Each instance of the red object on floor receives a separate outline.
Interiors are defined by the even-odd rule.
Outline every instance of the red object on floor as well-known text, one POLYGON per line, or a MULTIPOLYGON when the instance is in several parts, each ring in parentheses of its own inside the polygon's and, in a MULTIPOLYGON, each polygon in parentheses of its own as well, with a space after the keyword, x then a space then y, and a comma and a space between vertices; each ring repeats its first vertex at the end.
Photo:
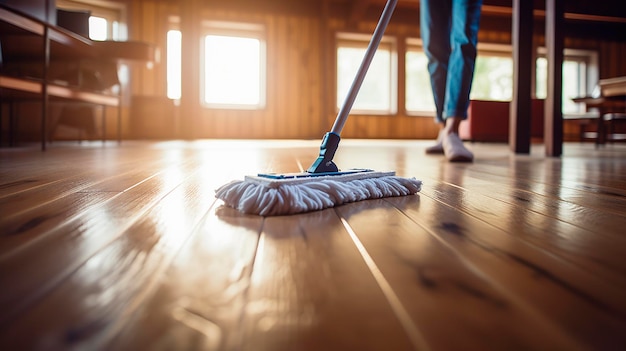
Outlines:
MULTIPOLYGON (((485 142, 507 142, 509 135, 509 115, 510 103, 505 101, 497 101, 471 100, 468 112, 468 119, 461 123, 459 131, 460 136, 463 140, 467 140, 485 142)), ((544 101, 541 99, 533 99, 531 110, 531 137, 536 138, 543 138, 543 109, 544 101)))

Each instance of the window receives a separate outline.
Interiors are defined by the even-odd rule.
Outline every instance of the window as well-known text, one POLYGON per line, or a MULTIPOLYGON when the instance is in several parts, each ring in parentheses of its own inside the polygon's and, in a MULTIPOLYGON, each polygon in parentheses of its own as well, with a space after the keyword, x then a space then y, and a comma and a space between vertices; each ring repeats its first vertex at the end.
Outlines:
POLYGON ((510 51, 506 52, 500 51, 494 47, 490 50, 483 50, 479 44, 479 49, 475 64, 474 78, 470 95, 470 99, 481 100, 506 101, 511 101, 512 97, 513 83, 513 63, 510 51))
MULTIPOLYGON (((584 104, 578 104, 572 101, 572 98, 589 95, 597 83, 598 79, 598 74, 597 53, 590 51, 565 49, 562 76, 562 110, 564 114, 582 114, 586 111, 584 104)), ((545 98, 547 94, 547 61, 545 57, 545 49, 540 49, 536 64, 536 94, 537 98, 545 98)))
MULTIPOLYGON (((381 43, 371 63, 365 78, 354 103, 352 111, 367 114, 392 114, 396 112, 397 106, 397 94, 396 55, 393 42, 384 38, 381 43)), ((347 34, 340 34, 338 38, 337 53, 337 93, 336 107, 341 107, 352 84, 365 54, 370 38, 366 36, 347 34)))
POLYGON ((242 107, 259 108, 265 105, 264 91, 265 83, 263 73, 264 61, 264 53, 261 40, 253 37, 222 35, 206 35, 204 39, 204 87, 203 102, 209 106, 222 107, 242 107))
MULTIPOLYGON (((513 76, 513 65, 510 47, 505 45, 479 44, 470 99, 508 101, 512 100, 513 76)), ((563 93, 562 97, 564 114, 584 114, 584 105, 574 103, 571 98, 588 95, 593 90, 598 80, 598 63, 597 53, 592 51, 565 49, 563 68, 563 93)), ((410 39, 407 42, 406 65, 406 109, 408 113, 423 114, 427 112, 433 113, 435 110, 430 89, 430 82, 427 70, 427 60, 422 50, 420 40, 410 39)), ((547 62, 545 58, 545 48, 539 50, 536 62, 536 98, 546 98, 547 62)))
MULTIPOLYGON (((201 52, 201 103, 207 107, 216 108, 249 109, 259 109, 265 107, 266 97, 266 55, 264 31, 259 25, 219 22, 205 22, 205 34, 202 39, 201 52)), ((167 36, 167 94, 169 99, 181 99, 181 43, 182 35, 179 30, 169 30, 167 36)))
MULTIPOLYGON (((56 7, 68 10, 86 11, 90 11, 89 24, 89 39, 98 41, 111 40, 121 41, 126 40, 127 36, 125 21, 126 8, 124 4, 115 2, 99 0, 56 0, 56 7)), ((128 92, 128 89, 122 89, 122 86, 127 86, 130 79, 130 74, 128 65, 120 62, 117 66, 117 76, 107 75, 105 81, 115 85, 111 87, 112 92, 117 93, 123 91, 125 96, 128 92)))
POLYGON ((89 35, 90 39, 103 41, 108 38, 108 22, 105 18, 93 16, 90 16, 89 21, 89 35))
POLYGON ((119 27, 119 22, 116 20, 114 20, 110 17, 100 17, 95 15, 91 15, 89 21, 89 33, 90 39, 98 41, 111 40, 121 40, 121 37, 119 27))
POLYGON ((181 59, 182 53, 181 32, 178 30, 171 30, 167 32, 166 46, 167 44, 166 57, 167 62, 166 66, 167 74, 167 96, 169 99, 178 100, 181 98, 181 59))
MULTIPOLYGON (((512 96, 512 61, 509 47, 500 45, 485 45, 479 44, 479 50, 475 65, 474 78, 470 95, 470 99, 510 101, 512 96)), ((406 64, 406 92, 405 107, 408 114, 431 115, 435 112, 435 108, 427 66, 428 60, 421 46, 421 41, 416 39, 409 39, 407 43, 406 64)))
POLYGON ((89 1, 85 0, 56 0, 57 7, 70 10, 86 10, 90 11, 89 26, 89 35, 90 39, 99 41, 106 40, 126 40, 127 35, 125 31, 126 27, 122 25, 125 13, 123 4, 117 4, 109 2, 93 0, 89 1))
POLYGON ((406 63, 406 87, 405 106, 407 113, 412 114, 416 113, 430 115, 435 111, 435 107, 427 65, 428 60, 425 54, 421 48, 421 41, 417 40, 410 40, 407 42, 406 63))

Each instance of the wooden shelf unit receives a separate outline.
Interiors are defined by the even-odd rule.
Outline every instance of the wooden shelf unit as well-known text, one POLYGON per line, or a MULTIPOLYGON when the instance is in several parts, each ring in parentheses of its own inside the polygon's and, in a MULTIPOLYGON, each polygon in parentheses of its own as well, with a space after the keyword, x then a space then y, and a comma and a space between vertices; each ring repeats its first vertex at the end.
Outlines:
POLYGON ((8 75, 0 71, 0 102, 38 99, 41 103, 41 148, 45 151, 47 143, 47 126, 50 101, 78 102, 96 105, 117 107, 118 119, 117 139, 121 141, 121 99, 120 95, 96 91, 86 90, 76 86, 63 85, 57 84, 49 79, 49 69, 51 61, 94 59, 100 57, 97 43, 64 29, 41 21, 0 5, 0 43, 2 43, 2 60, 9 59, 21 62, 26 61, 41 63, 41 77, 28 77, 16 75, 8 75))

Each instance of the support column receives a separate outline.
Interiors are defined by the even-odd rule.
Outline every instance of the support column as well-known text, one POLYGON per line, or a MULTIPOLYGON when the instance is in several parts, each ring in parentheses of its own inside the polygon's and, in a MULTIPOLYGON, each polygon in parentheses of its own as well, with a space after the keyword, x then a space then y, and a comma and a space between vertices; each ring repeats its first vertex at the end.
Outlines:
POLYGON ((563 132, 562 99, 562 73, 564 42, 563 28, 564 22, 564 0, 546 0, 546 26, 547 70, 547 95, 544 106, 544 141, 546 148, 546 155, 557 157, 562 156, 563 132))
POLYGON ((532 103, 531 98, 532 85, 534 72, 533 67, 533 59, 534 59, 532 42, 533 34, 533 0, 513 0, 512 36, 513 44, 513 94, 510 106, 509 141, 509 145, 512 151, 519 154, 527 154, 530 152, 531 130, 531 107, 532 103))
POLYGON ((180 117, 181 137, 185 139, 193 139, 197 136, 194 130, 196 129, 200 107, 200 41, 202 22, 201 24, 202 0, 187 0, 180 2, 180 26, 182 39, 181 52, 182 57, 181 68, 181 84, 180 117))

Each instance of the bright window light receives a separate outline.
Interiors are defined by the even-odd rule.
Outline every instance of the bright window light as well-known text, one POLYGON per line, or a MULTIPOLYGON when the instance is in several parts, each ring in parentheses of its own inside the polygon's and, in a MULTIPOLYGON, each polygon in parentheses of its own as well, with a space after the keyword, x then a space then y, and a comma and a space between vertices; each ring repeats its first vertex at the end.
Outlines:
POLYGON ((427 68, 427 58, 423 51, 409 50, 406 54, 406 90, 405 107, 408 112, 435 112, 435 106, 430 81, 430 77, 427 68))
POLYGON ((209 105, 249 107, 258 107, 264 105, 262 67, 264 60, 264 55, 261 41, 256 38, 216 35, 206 35, 204 42, 204 102, 209 105))
MULTIPOLYGON (((570 114, 585 113, 584 104, 577 104, 571 98, 583 96, 588 94, 589 66, 588 62, 591 62, 591 59, 575 57, 571 57, 565 56, 562 68, 562 110, 564 114, 570 114)), ((547 61, 545 57, 539 57, 536 61, 536 94, 537 98, 546 98, 547 94, 547 61)))
POLYGON ((112 26, 112 31, 113 35, 112 39, 118 41, 122 40, 120 33, 121 33, 121 27, 119 22, 117 21, 113 21, 112 26))
POLYGON ((511 101, 512 97, 513 83, 513 61, 510 56, 506 56, 483 54, 479 53, 476 59, 475 65, 474 78, 470 95, 470 99, 481 100, 504 101, 511 101))
POLYGON ((571 99, 578 97, 587 95, 586 92, 586 63, 582 61, 565 60, 563 63, 563 98, 563 112, 567 113, 568 112, 577 113, 584 112, 583 104, 577 104, 571 99))
POLYGON ((108 22, 105 18, 93 16, 90 16, 89 21, 89 35, 90 39, 94 40, 101 41, 107 40, 108 36, 108 22))
POLYGON ((179 100, 181 97, 181 40, 182 38, 180 30, 171 30, 167 32, 167 48, 166 52, 167 60, 167 97, 174 100, 179 100))
MULTIPOLYGON (((390 114, 394 112, 395 92, 394 76, 392 74, 393 67, 391 45, 383 45, 381 44, 373 59, 353 106, 353 110, 358 112, 373 113, 383 113, 390 114)), ((344 46, 340 45, 337 49, 337 107, 340 108, 343 104, 346 96, 360 66, 366 51, 367 41, 363 41, 360 46, 348 45, 344 46)))

